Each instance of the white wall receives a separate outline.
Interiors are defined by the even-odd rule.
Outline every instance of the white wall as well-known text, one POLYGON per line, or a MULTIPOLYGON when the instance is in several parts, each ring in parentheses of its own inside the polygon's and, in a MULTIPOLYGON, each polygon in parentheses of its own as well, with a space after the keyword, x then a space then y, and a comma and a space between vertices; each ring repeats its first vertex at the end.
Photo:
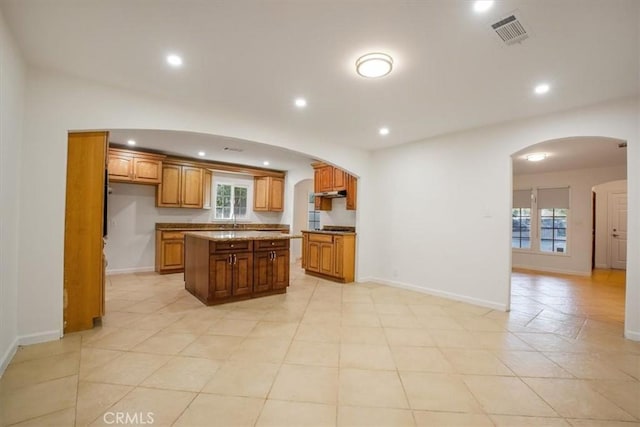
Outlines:
MULTIPOLYGON (((512 266, 520 268, 570 274, 591 275, 592 229, 592 189, 595 185, 609 181, 622 179, 626 178, 626 166, 615 167, 584 169, 550 173, 518 175, 513 176, 513 189, 551 188, 570 187, 570 207, 568 221, 568 233, 567 252, 563 254, 535 252, 531 250, 513 250, 512 266)), ((533 229, 537 224, 532 224, 533 229)))
MULTIPOLYGON (((577 136, 605 136, 627 141, 629 222, 628 259, 640 259, 640 142, 638 136, 639 109, 637 96, 568 111, 452 134, 378 151, 373 154, 370 170, 375 171, 364 191, 372 196, 358 216, 360 234, 370 230, 376 234, 369 245, 379 248, 374 265, 368 265, 373 278, 384 283, 421 290, 504 309, 509 307, 510 293, 511 242, 510 238, 512 183, 511 155, 527 146, 554 139, 577 136)), ((625 335, 640 341, 640 264, 629 263, 627 276, 625 335)))
POLYGON ((595 255, 595 260, 596 268, 610 268, 610 260, 609 205, 610 197, 616 193, 627 193, 627 180, 618 180, 595 186, 592 190, 596 192, 596 229, 595 238, 596 242, 595 255))
POLYGON ((17 309, 18 293, 19 203, 19 192, 20 160, 22 137, 23 111, 23 103, 25 83, 25 71, 23 61, 10 33, 7 28, 2 14, 0 11, 0 376, 16 350, 18 342, 18 318, 17 309))
MULTIPOLYGON (((314 185, 313 179, 307 179, 299 182, 295 185, 294 194, 294 216, 291 231, 295 234, 300 234, 301 231, 308 229, 308 207, 309 193, 312 193, 314 185)), ((295 239, 291 241, 291 261, 293 262, 302 257, 302 250, 301 239, 295 239)))

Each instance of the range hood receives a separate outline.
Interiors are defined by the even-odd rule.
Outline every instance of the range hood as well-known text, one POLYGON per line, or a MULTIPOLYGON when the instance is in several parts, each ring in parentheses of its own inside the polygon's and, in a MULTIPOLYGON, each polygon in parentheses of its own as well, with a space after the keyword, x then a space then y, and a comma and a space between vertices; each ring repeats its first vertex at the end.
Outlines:
POLYGON ((314 196, 318 197, 331 198, 342 198, 346 197, 348 191, 344 190, 340 190, 338 191, 330 191, 324 192, 314 193, 314 196))

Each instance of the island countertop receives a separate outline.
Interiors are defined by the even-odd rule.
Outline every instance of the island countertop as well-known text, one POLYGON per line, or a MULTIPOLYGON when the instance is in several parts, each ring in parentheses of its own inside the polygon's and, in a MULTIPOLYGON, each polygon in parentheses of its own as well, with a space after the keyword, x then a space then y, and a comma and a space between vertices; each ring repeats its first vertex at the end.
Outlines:
POLYGON ((274 231, 201 231, 195 232, 184 232, 184 236, 191 236, 206 240, 217 241, 234 241, 257 240, 276 240, 285 239, 300 238, 300 235, 296 235, 274 231))

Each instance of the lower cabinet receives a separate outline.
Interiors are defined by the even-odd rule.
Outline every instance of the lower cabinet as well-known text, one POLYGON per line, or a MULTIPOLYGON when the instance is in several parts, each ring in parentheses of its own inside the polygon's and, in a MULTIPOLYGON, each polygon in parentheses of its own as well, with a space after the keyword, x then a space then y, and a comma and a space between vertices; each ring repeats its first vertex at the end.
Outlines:
POLYGON ((302 266, 306 272, 336 281, 347 283, 354 281, 355 265, 355 234, 331 234, 323 233, 303 232, 303 255, 302 266))
POLYGON ((204 303, 210 305, 285 292, 289 283, 290 255, 288 239, 220 242, 203 239, 187 235, 185 239, 185 288, 204 303))
POLYGON ((161 273, 171 273, 182 272, 184 268, 184 234, 180 231, 156 231, 156 254, 155 271, 161 273))

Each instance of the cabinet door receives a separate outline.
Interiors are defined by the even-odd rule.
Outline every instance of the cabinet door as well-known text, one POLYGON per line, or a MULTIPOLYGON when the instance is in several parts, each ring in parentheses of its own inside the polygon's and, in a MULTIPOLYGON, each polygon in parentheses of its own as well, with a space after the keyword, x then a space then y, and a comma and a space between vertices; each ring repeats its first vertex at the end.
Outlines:
POLYGON ((322 192, 321 191, 321 174, 320 169, 316 168, 315 170, 314 168, 314 193, 322 192))
POLYGON ((269 211, 275 211, 273 212, 283 211, 284 201, 284 179, 276 177, 269 177, 270 184, 269 193, 269 211))
POLYGON ((163 240, 161 248, 161 270, 172 269, 184 269, 184 240, 163 240))
POLYGON ((110 151, 108 161, 108 171, 109 179, 115 181, 131 181, 133 176, 133 157, 129 155, 117 154, 110 151))
POLYGON ((347 176, 346 172, 341 169, 337 168, 333 168, 333 189, 336 190, 346 190, 347 186, 347 176))
POLYGON ((233 278, 232 254, 218 254, 210 256, 209 266, 210 270, 209 279, 209 298, 210 300, 232 296, 233 278))
POLYGON ((272 284, 271 278, 272 274, 271 261, 271 257, 272 251, 262 251, 254 253, 254 266, 253 268, 254 292, 263 292, 271 290, 272 284))
POLYGON ((320 243, 320 259, 319 272, 323 274, 332 275, 334 274, 334 248, 333 243, 320 243))
POLYGON ((157 190, 157 206, 166 207, 180 207, 181 180, 182 176, 182 168, 178 165, 168 165, 164 164, 162 168, 162 180, 157 190))
POLYGON ((307 233, 303 233, 302 236, 302 250, 301 267, 304 269, 308 268, 307 267, 307 262, 308 246, 309 242, 307 233))
POLYGON ((306 269, 312 271, 316 272, 320 272, 320 258, 321 252, 320 243, 316 242, 309 242, 308 247, 307 262, 306 269))
POLYGON ((340 277, 344 277, 344 238, 341 236, 336 236, 334 240, 334 268, 333 275, 340 277))
POLYGON ((162 167, 162 162, 158 160, 134 157, 133 162, 133 178, 135 182, 154 183, 159 183, 161 179, 162 167))
POLYGON ((268 177, 254 177, 254 211, 268 211, 269 207, 269 184, 268 177))
POLYGON ((213 175, 210 170, 203 170, 203 209, 211 209, 212 205, 212 183, 213 175))
POLYGON ((252 293, 253 289, 253 253, 239 253, 233 255, 233 282, 232 295, 236 296, 241 295, 247 295, 252 293))
POLYGON ((271 271, 272 287, 274 289, 284 289, 289 285, 290 255, 290 251, 286 249, 272 251, 274 254, 271 261, 272 273, 271 271))
POLYGON ((182 184, 181 188, 182 194, 181 207, 194 208, 203 208, 203 171, 201 168, 188 166, 182 166, 182 184))
POLYGON ((325 166, 323 167, 319 168, 320 174, 320 180, 319 191, 323 192, 324 191, 333 191, 333 166, 325 166))
POLYGON ((356 178, 348 174, 347 179, 347 186, 346 209, 348 210, 356 210, 357 190, 357 178, 356 178))

